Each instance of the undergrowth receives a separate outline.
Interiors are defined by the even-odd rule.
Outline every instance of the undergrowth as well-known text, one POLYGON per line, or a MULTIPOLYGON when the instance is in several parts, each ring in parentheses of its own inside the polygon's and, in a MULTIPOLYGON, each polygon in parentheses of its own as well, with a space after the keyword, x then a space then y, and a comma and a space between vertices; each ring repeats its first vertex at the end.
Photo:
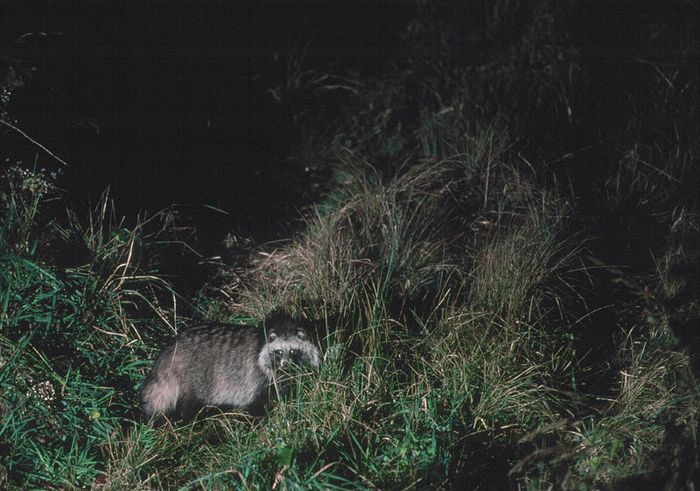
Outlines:
POLYGON ((142 378, 146 359, 151 352, 143 343, 142 333, 165 335, 169 329, 156 315, 157 305, 173 295, 165 281, 153 275, 137 259, 145 241, 152 241, 156 232, 145 232, 153 223, 143 222, 131 228, 110 219, 111 206, 106 194, 85 219, 78 219, 73 213, 61 224, 55 219, 42 214, 48 201, 58 199, 50 176, 11 167, 2 178, 0 246, 0 372, 2 427, 0 431, 2 444, 3 482, 39 486, 71 486, 92 480, 102 465, 98 447, 135 415, 134 381, 142 378))

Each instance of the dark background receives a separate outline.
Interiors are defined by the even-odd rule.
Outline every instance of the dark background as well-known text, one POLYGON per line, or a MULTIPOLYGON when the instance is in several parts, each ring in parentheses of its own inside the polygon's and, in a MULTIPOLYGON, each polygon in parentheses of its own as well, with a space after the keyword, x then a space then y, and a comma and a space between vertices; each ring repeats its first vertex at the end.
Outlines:
MULTIPOLYGON (((300 137, 289 106, 271 96, 271 90, 287 85, 287 60, 291 51, 306 48, 305 65, 319 67, 353 66, 362 71, 372 71, 400 52, 399 32, 412 13, 413 2, 244 1, 165 1, 145 2, 26 2, 3 2, 0 11, 1 54, 32 68, 32 80, 17 92, 10 111, 20 127, 69 163, 60 182, 74 200, 93 201, 108 185, 121 213, 133 215, 140 210, 154 211, 177 202, 196 215, 198 205, 212 205, 229 213, 228 217, 206 215, 194 219, 248 232, 283 226, 287 214, 310 199, 303 164, 288 159, 300 137)), ((1 145, 27 149, 27 142, 17 135, 3 130, 1 145)), ((41 152, 37 166, 52 169, 61 166, 41 152)))
MULTIPOLYGON (((309 100, 295 106, 284 90, 288 82, 288 60, 303 51, 302 68, 345 74, 361 81, 411 57, 427 59, 426 66, 451 56, 450 62, 478 66, 511 57, 521 38, 539 38, 529 33, 539 3, 556 15, 561 54, 575 60, 573 78, 580 81, 580 99, 572 102, 579 117, 570 122, 546 103, 534 110, 513 107, 527 120, 522 129, 530 160, 557 158, 572 149, 592 148, 579 156, 583 165, 569 169, 586 188, 611 158, 605 151, 615 146, 610 137, 631 121, 649 120, 651 129, 659 126, 644 100, 630 95, 648 64, 698 63, 698 3, 689 1, 651 1, 515 2, 519 6, 504 17, 484 15, 499 3, 472 1, 423 2, 408 0, 188 1, 110 2, 84 1, 0 2, 0 55, 27 69, 27 84, 15 91, 8 112, 20 128, 70 163, 59 182, 70 200, 93 203, 108 185, 120 213, 133 218, 141 210, 152 212, 175 203, 211 242, 230 229, 263 240, 287 236, 289 220, 297 215, 298 208, 318 197, 298 149, 302 138, 295 112, 309 100), (406 36, 408 24, 416 21, 426 29, 410 40, 406 36), (228 214, 217 213, 202 205, 214 206, 228 214), (431 23, 419 21, 433 15, 431 23)), ((14 132, 2 128, 0 137, 4 155, 16 155, 23 165, 52 170, 62 166, 14 132)), ((514 102, 531 103, 530 97, 514 92, 514 102)), ((417 121, 420 115, 409 114, 406 122, 417 121)), ((546 37, 547 25, 535 26, 546 37)))

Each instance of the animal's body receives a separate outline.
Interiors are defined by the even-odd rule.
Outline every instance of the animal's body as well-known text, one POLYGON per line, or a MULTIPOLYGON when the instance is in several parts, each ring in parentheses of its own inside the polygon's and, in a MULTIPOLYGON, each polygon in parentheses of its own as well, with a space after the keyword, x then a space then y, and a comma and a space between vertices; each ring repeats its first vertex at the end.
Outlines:
POLYGON ((254 414, 259 413, 263 410, 273 386, 279 388, 282 384, 280 374, 284 372, 288 364, 318 366, 320 361, 318 349, 307 339, 306 329, 297 322, 282 314, 273 314, 264 321, 261 326, 240 326, 221 324, 209 324, 186 330, 162 350, 141 389, 141 409, 146 417, 175 415, 184 418, 190 418, 200 407, 211 406, 245 410, 254 414))

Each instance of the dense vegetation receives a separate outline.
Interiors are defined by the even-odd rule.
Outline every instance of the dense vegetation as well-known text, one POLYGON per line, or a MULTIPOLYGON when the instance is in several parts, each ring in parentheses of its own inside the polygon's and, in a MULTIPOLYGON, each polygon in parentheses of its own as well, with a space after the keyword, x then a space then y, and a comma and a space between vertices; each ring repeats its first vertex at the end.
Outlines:
MULTIPOLYGON (((230 235, 225 243, 237 251, 195 295, 183 296, 164 275, 174 257, 188 251, 173 209, 136 220, 119 219, 107 194, 89 210, 65 209, 59 179, 25 161, 3 167, 0 196, 0 487, 67 488, 89 486, 104 488, 380 489, 429 488, 509 489, 682 488, 700 484, 698 355, 700 318, 699 81, 692 62, 698 55, 697 25, 686 22, 683 29, 643 11, 609 9, 610 24, 623 23, 610 45, 627 47, 620 59, 602 63, 596 37, 609 32, 589 3, 503 2, 485 8, 451 3, 448 11, 417 1, 415 19, 405 28, 404 39, 412 55, 378 73, 322 72, 296 53, 288 61, 287 83, 274 92, 293 114, 301 136, 293 157, 310 169, 311 188, 320 188, 316 205, 300 210, 298 232, 284 243, 254 244, 230 235), (153 427, 137 418, 137 391, 157 350, 174 332, 207 318, 246 323, 278 307, 315 321, 324 358, 319 374, 300 380, 296 390, 262 419, 222 413, 192 422, 153 427)), ((2 120, 21 127, 8 108, 15 88, 8 74, 1 109, 2 120)))

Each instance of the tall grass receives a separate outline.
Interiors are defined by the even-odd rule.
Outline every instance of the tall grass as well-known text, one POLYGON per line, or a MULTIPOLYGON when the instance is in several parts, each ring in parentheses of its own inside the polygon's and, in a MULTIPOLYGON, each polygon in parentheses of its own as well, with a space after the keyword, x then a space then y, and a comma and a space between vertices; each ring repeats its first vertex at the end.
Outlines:
POLYGON ((372 309, 372 296, 383 303, 389 301, 393 295, 416 296, 434 287, 438 282, 456 271, 448 256, 450 247, 440 222, 447 223, 447 210, 441 208, 449 191, 450 176, 457 170, 448 162, 416 166, 407 173, 388 183, 368 164, 357 164, 338 178, 342 183, 331 197, 309 214, 305 233, 295 244, 261 256, 251 275, 252 286, 246 298, 271 305, 283 299, 293 305, 300 299, 313 303, 316 309, 326 308, 331 312, 345 312, 356 304, 369 301, 365 308, 372 309))
POLYGON ((44 210, 46 201, 59 199, 47 175, 14 170, 4 175, 0 245, 0 337, 2 413, 1 439, 4 482, 22 486, 73 486, 79 483, 89 484, 101 467, 99 445, 134 415, 134 381, 142 377, 147 354, 141 337, 144 332, 162 332, 163 328, 152 321, 154 301, 168 292, 168 285, 152 275, 134 260, 138 242, 147 236, 145 223, 128 230, 123 224, 108 223, 109 203, 106 196, 84 222, 73 216, 62 226, 44 210), (77 252, 73 266, 58 267, 69 247, 77 252))
MULTIPOLYGON (((327 467, 344 487, 396 487, 413 484, 447 485, 450 475, 465 472, 470 453, 490 435, 501 435, 505 443, 540 423, 554 421, 573 404, 561 392, 575 376, 575 354, 564 326, 566 315, 551 315, 567 301, 561 297, 580 251, 566 240, 567 204, 553 192, 542 192, 512 166, 503 164, 483 149, 494 143, 494 133, 484 132, 481 143, 465 142, 462 153, 440 161, 433 159, 416 162, 394 177, 387 177, 367 163, 352 164, 346 154, 340 162, 334 192, 307 214, 305 231, 290 243, 261 251, 248 274, 228 291, 232 310, 254 314, 280 305, 319 320, 319 342, 327 353, 320 374, 304 382, 296 397, 278 404, 259 427, 229 427, 224 440, 241 442, 240 432, 255 433, 258 444, 248 448, 263 448, 274 455, 281 440, 297 459, 292 468, 268 467, 255 477, 257 485, 270 485, 272 476, 284 475, 286 486, 328 486, 303 478, 327 467), (310 454, 316 456, 307 472, 310 454), (486 196, 486 182, 494 186, 486 196)), ((233 450, 206 446, 216 457, 215 483, 246 482, 221 474, 220 460, 233 450)), ((509 146, 500 139, 501 159, 509 146)))

